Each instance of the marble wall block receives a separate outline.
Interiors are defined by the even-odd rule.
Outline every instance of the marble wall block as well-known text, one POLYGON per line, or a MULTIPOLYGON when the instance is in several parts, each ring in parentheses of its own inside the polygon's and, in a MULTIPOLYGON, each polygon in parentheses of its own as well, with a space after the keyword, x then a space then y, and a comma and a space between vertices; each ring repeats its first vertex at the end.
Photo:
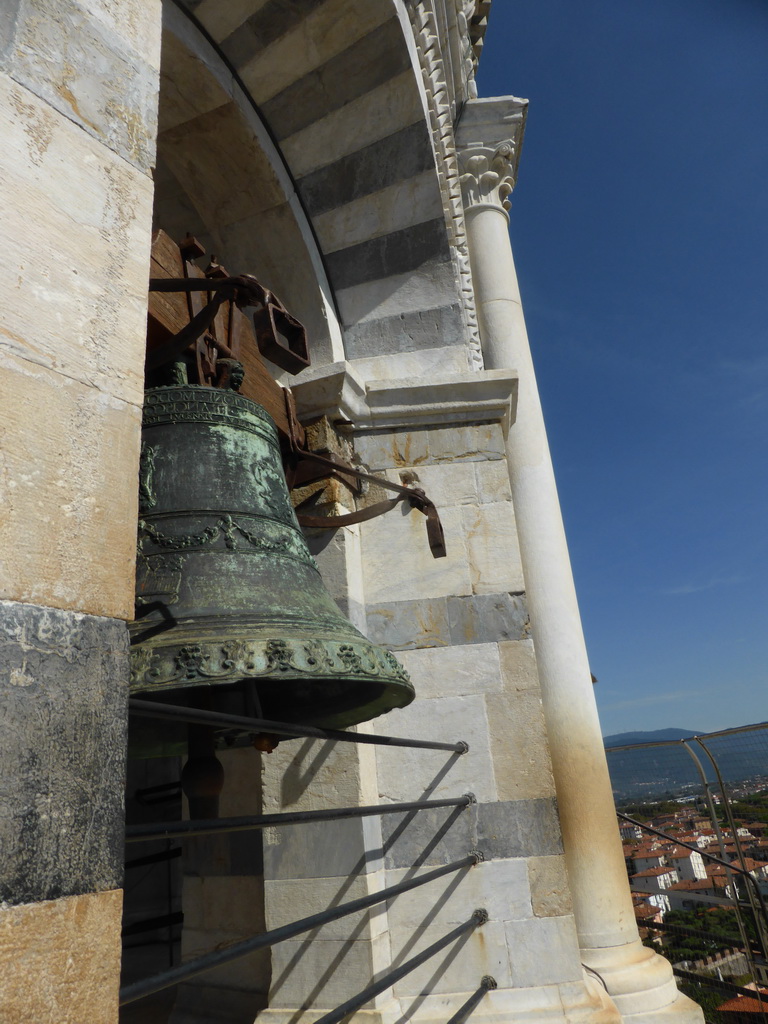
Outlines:
POLYGON ((117 1017, 118 988, 120 967, 120 931, 122 892, 117 890, 0 908, 0 1019, 13 1024, 39 1024, 43 1021, 55 1021, 60 1024, 113 1024, 117 1017))
POLYGON ((363 524, 362 537, 363 566, 366 599, 373 604, 398 601, 407 595, 409 600, 471 593, 471 572, 460 510, 453 508, 442 509, 440 516, 446 536, 447 557, 435 559, 428 545, 425 517, 404 503, 390 513, 363 524))
MULTIPOLYGON (((482 978, 487 975, 494 977, 500 987, 508 988, 513 984, 504 924, 496 921, 489 921, 468 935, 460 938, 453 944, 394 984, 394 993, 403 1000, 426 993, 433 994, 463 992, 468 995, 477 989, 482 978)), ((398 930, 393 936, 392 946, 394 962, 399 963, 415 955, 445 935, 451 928, 432 926, 408 932, 398 930)), ((474 908, 470 907, 463 920, 470 919, 474 908)))
POLYGON ((132 167, 25 87, 0 73, 0 105, 6 113, 0 161, 0 176, 14 203, 7 204, 0 228, 0 243, 6 255, 6 270, 0 282, 0 301, 4 312, 0 340, 0 356, 24 361, 122 401, 141 406, 143 399, 143 373, 152 199, 152 180, 132 167))
POLYGON ((539 689, 534 644, 529 637, 511 642, 500 642, 499 647, 500 662, 506 691, 539 689))
POLYGON ((507 945, 510 952, 511 973, 514 985, 521 988, 579 981, 583 974, 574 918, 570 914, 566 916, 541 918, 525 922, 509 921, 505 927, 507 945))
POLYGON ((384 799, 397 801, 456 796, 471 792, 482 802, 497 800, 497 790, 487 738, 489 730, 483 696, 477 695, 417 701, 408 707, 390 712, 387 717, 388 731, 395 735, 452 742, 465 741, 469 746, 469 752, 462 755, 442 751, 405 748, 395 757, 384 757, 389 751, 383 752, 377 759, 380 792, 384 799))
POLYGON ((533 913, 538 917, 550 917, 565 916, 572 913, 572 902, 563 855, 532 857, 527 861, 533 913))
MULTIPOLYGON (((406 894, 388 901, 388 914, 391 927, 405 931, 428 927, 441 928, 446 932, 468 918, 467 908, 484 907, 493 921, 529 920, 533 915, 525 858, 488 862, 436 880, 406 894)), ((410 876, 408 868, 387 870, 387 885, 394 885, 410 876)))
POLYGON ((418 680, 418 699, 470 696, 474 694, 499 694, 503 688, 500 666, 498 645, 494 643, 481 644, 470 644, 451 647, 430 647, 400 652, 397 657, 414 679, 418 680))
POLYGON ((0 496, 5 512, 0 527, 0 598, 128 619, 133 617, 136 526, 138 515, 138 471, 141 419, 140 408, 27 360, 6 355, 4 373, 0 375, 0 404, 6 412, 0 431, 0 496))
POLYGON ((123 873, 123 793, 127 718, 128 634, 122 621, 12 602, 0 602, 0 696, 3 708, 0 735, 5 767, 0 780, 0 902, 17 904, 119 888, 123 873))
MULTIPOLYGON (((288 924, 295 920, 297 915, 306 916, 321 912, 331 907, 363 897, 380 890, 384 884, 384 872, 377 872, 345 878, 331 877, 296 878, 277 882, 268 878, 265 883, 269 893, 269 906, 268 927, 273 928, 288 924)), ((369 937, 379 936, 386 932, 388 925, 386 904, 382 903, 371 908, 322 925, 312 933, 318 938, 344 940, 362 928, 369 937)), ((387 876, 387 884, 392 884, 387 876)))
POLYGON ((511 503, 505 501, 462 508, 462 531, 466 541, 473 594, 495 594, 503 592, 521 592, 525 589, 516 527, 511 503))
POLYGON ((464 424, 397 431, 383 431, 355 434, 356 451, 364 463, 374 472, 393 468, 399 470, 413 469, 434 464, 450 464, 469 462, 499 461, 505 459, 505 446, 501 425, 496 424, 464 424))
MULTIPOLYGON (((377 972, 385 969, 390 960, 390 940, 388 935, 380 935, 370 940, 362 940, 354 930, 346 939, 305 938, 283 942, 273 948, 272 986, 270 992, 269 1005, 271 1010, 309 1006, 331 1010, 366 987, 377 972)), ((370 1002, 363 1008, 369 1008, 374 1004, 370 1002)))
POLYGON ((71 0, 30 0, 15 6, 18 12, 7 37, 0 65, 10 77, 128 163, 147 174, 154 165, 160 28, 160 3, 141 4, 135 0, 82 5, 71 0))
POLYGON ((501 800, 517 800, 551 796, 555 792, 541 698, 537 688, 525 691, 490 693, 485 697, 497 790, 501 800))

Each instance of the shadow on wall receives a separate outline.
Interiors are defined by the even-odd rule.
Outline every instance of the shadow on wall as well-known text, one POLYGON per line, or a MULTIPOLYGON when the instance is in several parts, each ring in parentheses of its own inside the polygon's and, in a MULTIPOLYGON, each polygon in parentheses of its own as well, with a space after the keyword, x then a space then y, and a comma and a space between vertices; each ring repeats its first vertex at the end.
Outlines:
MULTIPOLYGON (((401 841, 408 848, 407 855, 412 862, 398 882, 412 878, 424 864, 446 863, 456 858, 451 851, 438 852, 438 848, 463 814, 465 823, 458 840, 464 856, 473 846, 476 835, 475 809, 473 805, 468 808, 456 808, 431 812, 430 819, 435 815, 445 820, 430 820, 429 825, 410 830, 426 812, 413 811, 404 814, 382 842, 381 848, 365 851, 341 882, 328 907, 334 907, 344 902, 357 880, 371 867, 377 865, 394 867, 402 858, 392 858, 392 853, 401 841)), ((362 937, 368 926, 368 915, 363 914, 311 990, 306 992, 303 1003, 288 1024, 297 1024, 302 1012, 321 1001, 322 994, 335 975, 342 970, 356 940, 362 937)), ((410 938, 387 967, 386 971, 403 963, 419 940, 421 930, 431 925, 468 873, 467 867, 450 879, 443 892, 437 896, 410 938)), ((272 980, 271 993, 273 998, 288 981, 311 946, 322 934, 322 929, 316 929, 305 937, 289 960, 272 980)), ((451 755, 417 799, 428 800, 435 789, 448 774, 461 755, 455 753, 451 755)), ((462 935, 441 962, 433 974, 433 982, 442 977, 469 937, 462 935)), ((417 1010, 423 999, 418 998, 400 1020, 405 1022, 417 1010)), ((386 905, 370 910, 371 919, 385 912, 386 905)), ((324 743, 317 756, 323 759, 329 755, 324 743)), ((298 776, 303 780, 311 778, 311 767, 298 776)), ((371 979, 361 978, 359 988, 363 988, 371 979)), ((306 756, 315 741, 310 741, 305 747, 306 756)), ((388 815, 382 820, 389 822, 388 815)))

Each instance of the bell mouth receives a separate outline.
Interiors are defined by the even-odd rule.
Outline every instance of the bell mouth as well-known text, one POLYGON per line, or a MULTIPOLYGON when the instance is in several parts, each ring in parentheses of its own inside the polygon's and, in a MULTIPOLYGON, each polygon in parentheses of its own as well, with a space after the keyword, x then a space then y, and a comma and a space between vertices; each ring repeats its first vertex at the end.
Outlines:
MULTIPOLYGON (((130 695, 173 705, 280 722, 334 729, 347 728, 410 704, 416 695, 406 670, 389 651, 349 631, 343 641, 329 637, 281 639, 239 636, 224 642, 201 638, 195 643, 168 643, 168 635, 161 634, 132 648, 130 695)), ((133 724, 128 748, 133 757, 169 756, 186 752, 186 724, 153 723, 143 718, 133 724)), ((225 728, 216 730, 217 744, 222 747, 250 745, 253 733, 225 728)))
POLYGON ((275 721, 306 724, 322 728, 343 729, 377 717, 395 708, 403 707, 414 698, 410 686, 391 682, 380 682, 342 679, 317 682, 300 679, 287 681, 258 680, 255 685, 264 718, 275 721))
MULTIPOLYGON (((277 722, 333 729, 344 729, 409 704, 415 695, 409 682, 338 679, 309 680, 298 678, 288 678, 277 680, 245 678, 230 684, 201 682, 191 687, 131 691, 135 696, 165 704, 277 722)), ((183 722, 160 721, 132 716, 129 731, 129 755, 135 757, 184 756, 187 751, 188 726, 183 722)), ((216 748, 229 749, 254 745, 255 732, 229 727, 213 729, 216 748)), ((288 740, 295 737, 281 735, 274 737, 276 746, 278 741, 288 740)))

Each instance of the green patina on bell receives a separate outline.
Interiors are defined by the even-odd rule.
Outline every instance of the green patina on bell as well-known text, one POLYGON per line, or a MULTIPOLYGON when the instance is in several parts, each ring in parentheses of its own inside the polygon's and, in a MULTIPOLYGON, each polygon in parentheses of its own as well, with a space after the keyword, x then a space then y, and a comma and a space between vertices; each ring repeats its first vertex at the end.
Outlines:
POLYGON ((338 728, 362 722, 410 703, 415 695, 407 674, 391 653, 365 639, 340 612, 326 590, 290 505, 274 422, 261 406, 230 390, 186 385, 151 389, 145 395, 140 485, 140 511, 137 566, 137 619, 132 625, 131 694, 137 696, 284 721, 338 728))

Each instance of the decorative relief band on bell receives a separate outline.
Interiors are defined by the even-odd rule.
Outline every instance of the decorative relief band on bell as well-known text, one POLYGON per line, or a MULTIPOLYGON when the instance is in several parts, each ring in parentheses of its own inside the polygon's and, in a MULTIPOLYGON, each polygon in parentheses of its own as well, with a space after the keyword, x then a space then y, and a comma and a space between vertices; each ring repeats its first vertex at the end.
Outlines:
POLYGON ((131 651, 131 687, 133 691, 164 686, 195 685, 226 678, 233 681, 239 678, 279 680, 281 673, 294 678, 342 680, 346 678, 388 682, 397 681, 410 687, 410 676, 392 654, 362 638, 359 642, 340 643, 328 640, 288 641, 280 639, 230 641, 224 644, 203 642, 180 647, 156 648, 137 646, 131 651))
POLYGON ((316 564, 297 529, 279 530, 272 521, 253 517, 259 528, 258 533, 248 529, 230 515, 224 514, 195 534, 164 534, 153 525, 142 519, 138 525, 138 553, 146 558, 151 557, 152 552, 146 550, 145 543, 149 541, 164 551, 179 551, 203 548, 235 550, 248 550, 237 543, 243 539, 249 547, 263 554, 279 554, 288 556, 316 568, 316 564))
POLYGON ((137 554, 136 576, 138 585, 135 601, 137 609, 159 600, 167 609, 179 601, 185 558, 185 554, 173 554, 157 553, 148 558, 140 549, 137 554))
POLYGON ((232 391, 186 385, 153 389, 146 392, 143 413, 143 426, 147 427, 196 422, 231 425, 258 435, 277 447, 276 429, 270 416, 263 408, 251 400, 232 391))

